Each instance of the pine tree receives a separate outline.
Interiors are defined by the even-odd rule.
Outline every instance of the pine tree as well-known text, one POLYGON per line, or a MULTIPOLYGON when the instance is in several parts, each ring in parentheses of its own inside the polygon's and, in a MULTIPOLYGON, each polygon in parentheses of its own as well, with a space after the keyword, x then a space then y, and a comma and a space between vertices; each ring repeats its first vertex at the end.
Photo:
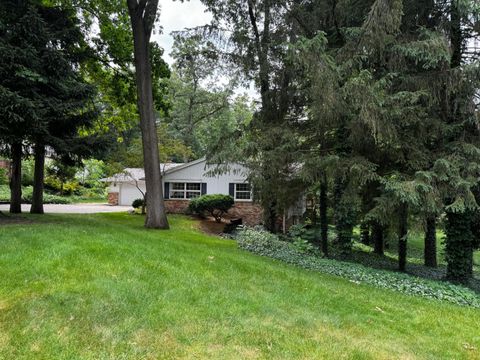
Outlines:
POLYGON ((12 212, 19 212, 21 199, 20 171, 23 146, 34 151, 35 163, 34 186, 31 213, 43 213, 43 191, 45 156, 45 147, 49 145, 61 158, 71 158, 92 152, 91 143, 79 137, 79 128, 87 128, 97 116, 93 103, 94 88, 83 81, 80 71, 80 62, 88 56, 87 48, 73 13, 56 7, 44 6, 34 1, 26 1, 19 5, 13 1, 3 3, 1 8, 3 21, 8 28, 2 34, 2 43, 4 51, 12 57, 4 63, 4 67, 12 67, 22 70, 8 71, 3 78, 3 89, 8 100, 14 92, 18 101, 24 99, 34 105, 29 112, 28 107, 18 110, 15 117, 8 115, 3 118, 6 128, 4 133, 16 136, 17 140, 11 145, 14 170, 12 180, 12 212), (21 56, 28 52, 28 57, 21 56))

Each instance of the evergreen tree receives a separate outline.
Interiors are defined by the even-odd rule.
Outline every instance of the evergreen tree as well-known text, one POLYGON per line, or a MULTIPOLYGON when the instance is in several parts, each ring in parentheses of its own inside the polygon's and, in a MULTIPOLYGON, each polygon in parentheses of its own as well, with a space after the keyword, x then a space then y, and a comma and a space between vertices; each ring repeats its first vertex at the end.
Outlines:
POLYGON ((27 1, 20 4, 9 1, 2 3, 1 12, 2 23, 6 27, 2 34, 3 55, 12 56, 8 61, 2 62, 6 66, 14 69, 4 69, 5 73, 2 83, 3 94, 2 101, 12 100, 11 94, 15 94, 18 101, 23 99, 34 106, 29 111, 28 107, 16 110, 15 117, 11 112, 1 118, 5 128, 4 135, 15 136, 15 140, 11 145, 14 168, 12 180, 12 198, 11 202, 12 212, 20 212, 21 190, 20 177, 22 145, 28 150, 33 149, 35 158, 35 176, 32 209, 33 213, 43 213, 43 190, 45 155, 45 147, 49 146, 63 157, 80 154, 80 149, 91 153, 91 143, 85 144, 86 139, 80 139, 78 132, 81 127, 88 127, 95 118, 96 112, 92 104, 94 89, 81 79, 79 64, 87 55, 83 37, 71 12, 54 7, 44 6, 33 1, 27 1))
POLYGON ((35 29, 42 26, 33 12, 22 17, 22 6, 13 1, 5 1, 0 4, 0 144, 12 161, 10 184, 11 191, 10 212, 15 213, 21 212, 22 191, 21 186, 21 163, 24 153, 24 141, 34 133, 42 113, 38 97, 30 91, 31 85, 43 80, 37 71, 41 66, 41 60, 36 56, 35 47, 35 29))

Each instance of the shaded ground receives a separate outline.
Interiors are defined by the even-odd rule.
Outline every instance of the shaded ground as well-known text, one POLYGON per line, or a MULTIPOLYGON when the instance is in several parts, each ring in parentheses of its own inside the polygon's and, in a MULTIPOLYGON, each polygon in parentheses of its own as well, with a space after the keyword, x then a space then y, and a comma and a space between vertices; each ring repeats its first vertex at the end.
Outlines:
POLYGON ((7 214, 3 212, 0 212, 0 226, 2 225, 17 224, 28 223, 32 223, 33 221, 32 219, 26 218, 20 215, 13 215, 7 214))
MULTIPOLYGON (((102 213, 125 212, 132 208, 129 206, 112 206, 107 204, 95 203, 83 203, 81 204, 48 204, 44 205, 45 213, 85 214, 102 213)), ((8 212, 9 206, 8 204, 0 204, 0 211, 8 212)), ((22 204, 22 212, 29 212, 30 208, 30 204, 22 204)))
POLYGON ((198 218, 194 218, 199 221, 199 229, 206 234, 218 236, 223 234, 223 231, 225 227, 226 223, 227 222, 223 222, 219 223, 217 222, 212 218, 208 217, 204 219, 198 218))
MULTIPOLYGON (((408 244, 407 259, 407 267, 406 272, 411 275, 434 280, 441 280, 445 278, 446 274, 446 264, 444 252, 443 234, 440 231, 437 235, 437 255, 438 267, 434 268, 427 267, 423 265, 423 253, 424 249, 423 234, 412 232, 409 236, 408 244)), ((394 271, 398 271, 398 245, 396 241, 391 241, 383 256, 373 253, 373 246, 367 246, 361 243, 357 239, 354 241, 352 257, 348 261, 362 264, 362 265, 378 269, 394 271)), ((474 277, 468 285, 472 289, 480 294, 480 251, 474 252, 474 277)))
MULTIPOLYGON (((398 271, 398 261, 396 255, 387 252, 384 256, 374 254, 372 249, 365 249, 366 247, 361 250, 357 249, 353 251, 352 258, 347 261, 361 264, 370 267, 378 269, 394 271, 398 271)), ((437 268, 427 267, 421 264, 418 258, 408 257, 406 273, 414 276, 434 280, 441 280, 445 279, 446 273, 446 266, 441 260, 437 268)), ((474 277, 467 286, 480 294, 480 277, 479 266, 474 266, 474 277)), ((356 246, 362 247, 361 243, 356 246)))

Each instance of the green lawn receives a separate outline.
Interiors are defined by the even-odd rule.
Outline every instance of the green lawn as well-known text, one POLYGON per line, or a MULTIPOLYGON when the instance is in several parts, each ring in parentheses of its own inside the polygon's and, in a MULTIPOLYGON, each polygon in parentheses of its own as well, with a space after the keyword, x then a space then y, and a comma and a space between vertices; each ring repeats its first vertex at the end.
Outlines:
POLYGON ((480 311, 357 284, 338 278, 300 269, 238 250, 234 242, 201 234, 196 229, 197 223, 184 217, 170 217, 172 231, 148 231, 142 228, 142 217, 120 214, 28 217, 28 223, 0 224, 0 359, 251 359, 329 358, 368 359, 422 358, 439 359, 480 359, 480 311))

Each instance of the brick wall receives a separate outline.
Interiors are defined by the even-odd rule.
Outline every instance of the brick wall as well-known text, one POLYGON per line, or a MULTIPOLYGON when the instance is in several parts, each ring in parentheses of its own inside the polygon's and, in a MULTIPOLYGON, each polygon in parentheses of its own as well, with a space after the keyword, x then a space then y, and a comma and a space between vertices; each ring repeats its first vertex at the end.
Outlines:
MULTIPOLYGON (((262 218, 263 212, 260 206, 251 202, 236 202, 232 208, 229 211, 226 217, 229 218, 242 218, 244 224, 251 226, 257 225, 262 222, 262 218)), ((188 200, 179 200, 165 199, 165 205, 167 213, 179 214, 183 214, 187 213, 189 202, 188 200)))
POLYGON ((165 206, 167 213, 179 214, 183 214, 187 213, 187 210, 189 205, 189 201, 187 200, 178 200, 169 199, 165 200, 165 206))
POLYGON ((119 203, 119 193, 117 192, 109 192, 108 195, 108 204, 114 206, 118 205, 119 203))
POLYGON ((232 208, 229 211, 228 215, 232 218, 242 218, 243 224, 251 226, 259 225, 263 220, 263 211, 260 205, 256 204, 252 202, 236 202, 232 208))

